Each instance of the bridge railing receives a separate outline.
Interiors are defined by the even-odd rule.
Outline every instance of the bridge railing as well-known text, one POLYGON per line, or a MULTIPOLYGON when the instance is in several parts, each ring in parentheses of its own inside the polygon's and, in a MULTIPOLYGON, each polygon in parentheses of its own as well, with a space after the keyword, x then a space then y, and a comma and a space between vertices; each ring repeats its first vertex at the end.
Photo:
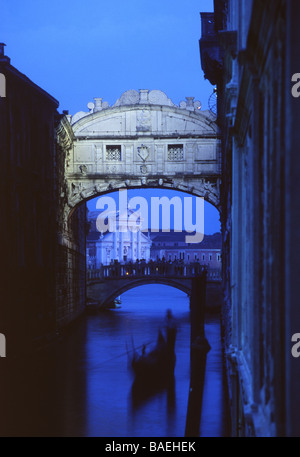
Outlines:
POLYGON ((154 277, 177 277, 189 278, 199 276, 202 272, 207 271, 207 281, 221 281, 221 271, 216 269, 212 270, 196 262, 187 264, 182 263, 154 262, 129 263, 123 264, 118 263, 110 265, 104 265, 97 269, 87 270, 87 280, 90 281, 104 280, 125 278, 154 277))

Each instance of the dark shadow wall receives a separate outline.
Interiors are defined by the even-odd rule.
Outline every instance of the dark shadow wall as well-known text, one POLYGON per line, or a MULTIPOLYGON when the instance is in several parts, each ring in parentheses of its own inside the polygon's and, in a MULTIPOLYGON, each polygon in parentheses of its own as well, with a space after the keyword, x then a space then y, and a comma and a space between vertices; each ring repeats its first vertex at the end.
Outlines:
POLYGON ((83 241, 85 237, 85 208, 83 207, 74 215, 67 229, 69 235, 67 243, 61 244, 60 228, 63 224, 63 202, 60 197, 64 182, 64 158, 61 150, 56 143, 56 126, 61 116, 57 113, 58 102, 11 65, 9 58, 0 52, 0 72, 4 75, 6 83, 6 97, 0 97, 0 184, 1 191, 0 202, 0 332, 6 336, 7 348, 7 357, 22 356, 52 340, 60 326, 58 322, 62 308, 68 308, 68 322, 83 309, 85 297, 85 249, 83 241), (58 277, 66 289, 62 297, 58 296, 58 277))

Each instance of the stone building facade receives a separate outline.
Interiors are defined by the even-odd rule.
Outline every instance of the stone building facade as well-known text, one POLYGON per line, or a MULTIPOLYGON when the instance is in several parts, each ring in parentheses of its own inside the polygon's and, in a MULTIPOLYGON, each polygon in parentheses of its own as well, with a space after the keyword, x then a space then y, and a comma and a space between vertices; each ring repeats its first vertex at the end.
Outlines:
POLYGON ((217 85, 218 105, 218 123, 222 133, 222 184, 221 188, 224 296, 223 320, 232 416, 232 436, 300 436, 300 407, 297 389, 300 372, 300 363, 291 354, 293 334, 299 333, 300 323, 298 281, 296 272, 300 272, 299 237, 300 210, 299 189, 299 176, 300 160, 297 152, 300 141, 300 131, 298 125, 300 102, 292 96, 292 77, 300 68, 299 43, 300 3, 292 0, 214 0, 214 13, 202 13, 203 34, 200 43, 202 66, 206 76, 213 85, 217 85))

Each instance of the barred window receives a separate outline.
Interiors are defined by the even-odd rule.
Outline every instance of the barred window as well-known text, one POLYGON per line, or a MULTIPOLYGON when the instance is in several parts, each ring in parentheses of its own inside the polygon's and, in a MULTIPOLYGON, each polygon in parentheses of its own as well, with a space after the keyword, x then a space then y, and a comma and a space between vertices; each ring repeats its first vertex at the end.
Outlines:
POLYGON ((119 145, 109 145, 107 146, 106 147, 106 160, 111 161, 121 161, 121 146, 119 145))
POLYGON ((168 145, 168 160, 171 161, 181 161, 184 159, 183 152, 183 145, 181 144, 175 144, 173 145, 168 145))

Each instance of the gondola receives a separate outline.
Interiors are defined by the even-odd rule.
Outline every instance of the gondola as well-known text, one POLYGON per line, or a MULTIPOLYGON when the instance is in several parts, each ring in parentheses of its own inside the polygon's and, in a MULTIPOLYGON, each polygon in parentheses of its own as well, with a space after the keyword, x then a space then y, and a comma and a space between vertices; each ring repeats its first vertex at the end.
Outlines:
POLYGON ((156 345, 154 349, 147 354, 145 352, 145 345, 141 354, 134 350, 133 356, 131 362, 131 367, 135 375, 137 381, 143 380, 146 383, 156 384, 174 374, 174 370, 176 361, 176 357, 173 344, 168 343, 161 331, 159 331, 156 345))
POLYGON ((131 391, 132 405, 135 408, 142 404, 154 395, 156 395, 166 390, 168 393, 168 398, 174 398, 175 382, 174 372, 176 361, 175 348, 176 328, 171 326, 167 326, 166 331, 166 339, 161 330, 159 330, 156 344, 153 350, 146 354, 146 344, 140 353, 133 349, 133 355, 130 360, 130 366, 135 376, 131 391))

